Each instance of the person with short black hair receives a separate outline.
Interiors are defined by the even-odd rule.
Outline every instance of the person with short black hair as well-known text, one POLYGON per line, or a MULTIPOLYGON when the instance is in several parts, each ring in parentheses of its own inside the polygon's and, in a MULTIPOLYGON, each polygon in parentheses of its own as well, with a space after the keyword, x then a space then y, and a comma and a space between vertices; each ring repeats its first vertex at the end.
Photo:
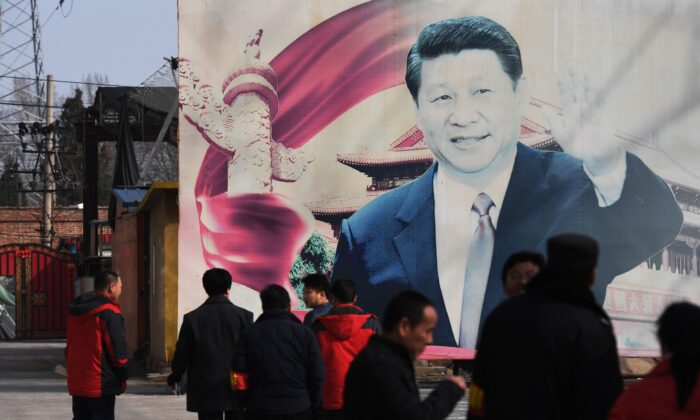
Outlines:
POLYGON ((112 271, 102 271, 94 278, 94 290, 77 297, 71 301, 68 308, 67 331, 67 342, 65 351, 68 389, 73 401, 73 416, 77 420, 103 419, 107 420, 114 419, 115 396, 125 392, 128 375, 127 365, 128 359, 126 334, 124 321, 118 301, 122 291, 122 280, 118 274, 112 271))
POLYGON ((174 388, 182 379, 183 375, 187 372, 187 411, 197 412, 199 420, 218 419, 235 420, 241 418, 240 408, 237 406, 230 383, 230 361, 236 345, 240 338, 253 323, 253 313, 233 304, 229 297, 232 281, 230 273, 226 269, 214 268, 203 273, 202 283, 208 297, 204 303, 196 309, 184 315, 172 363, 172 371, 167 380, 169 387, 174 388))
POLYGON ((413 363, 428 345, 432 343, 432 335, 438 320, 434 304, 427 298, 417 291, 404 291, 395 296, 389 303, 382 321, 383 330, 381 334, 372 336, 368 344, 358 355, 352 363, 347 374, 345 385, 343 414, 347 420, 378 420, 391 419, 414 420, 435 420, 447 418, 464 394, 466 386, 463 377, 451 376, 438 383, 434 390, 422 402, 417 387, 413 363))
POLYGON ((342 419, 342 415, 344 383, 350 364, 361 350, 366 346, 371 336, 379 332, 381 328, 378 318, 374 315, 367 313, 361 308, 356 306, 357 296, 354 283, 348 279, 337 279, 332 285, 333 306, 329 313, 319 317, 311 327, 318 339, 326 370, 326 377, 323 390, 323 407, 326 413, 326 420, 342 419))
POLYGON ((305 420, 322 418, 321 406, 322 388, 325 375, 323 363, 317 342, 311 330, 303 325, 296 316, 291 313, 290 297, 286 289, 278 285, 269 285, 260 292, 263 314, 256 320, 238 346, 233 358, 233 367, 236 389, 247 392, 245 414, 245 420, 305 420))
POLYGON ((306 306, 312 310, 307 313, 304 318, 304 325, 311 326, 318 317, 327 314, 334 305, 330 299, 330 284, 327 276, 322 273, 316 273, 307 276, 302 279, 303 286, 303 299, 306 306))
POLYGON ((541 273, 525 285, 525 293, 506 300, 493 311, 486 320, 479 344, 470 391, 469 419, 558 419, 587 420, 606 419, 609 411, 623 387, 619 366, 616 343, 610 318, 596 301, 591 290, 594 282, 599 250, 596 241, 589 237, 576 234, 562 234, 547 241, 548 260, 541 273))
POLYGON ((681 420, 700 417, 700 307, 690 302, 676 302, 667 307, 657 321, 657 335, 664 358, 644 379, 629 386, 618 399, 609 416, 609 420, 653 420, 657 419, 674 420, 681 420))
POLYGON ((93 284, 93 288, 98 291, 107 292, 110 286, 116 286, 120 281, 120 276, 115 272, 106 270, 102 271, 96 275, 93 284))
POLYGON ((529 251, 520 251, 510 256, 505 263, 502 272, 502 278, 503 288, 507 296, 511 297, 521 293, 528 282, 539 273, 545 263, 544 256, 538 253, 529 251))

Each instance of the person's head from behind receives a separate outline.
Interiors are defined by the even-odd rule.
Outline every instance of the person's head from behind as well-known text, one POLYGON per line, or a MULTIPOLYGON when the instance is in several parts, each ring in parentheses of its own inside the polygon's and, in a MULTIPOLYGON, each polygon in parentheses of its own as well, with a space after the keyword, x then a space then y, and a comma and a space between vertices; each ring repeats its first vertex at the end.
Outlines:
POLYGON ((340 304, 354 304, 357 298, 355 285, 354 282, 348 279, 338 279, 332 284, 331 288, 331 292, 333 297, 333 301, 335 305, 340 304))
POLYGON ((684 408, 694 389, 698 386, 697 377, 700 370, 700 307, 688 302, 677 302, 668 306, 657 321, 657 334, 663 353, 671 356, 671 369, 676 382, 677 405, 680 410, 684 408))
POLYGON ((330 284, 326 275, 322 273, 316 273, 307 276, 302 279, 303 286, 303 299, 306 306, 310 308, 315 308, 327 303, 329 299, 329 294, 330 284))
POLYGON ((227 270, 220 268, 214 268, 206 271, 202 278, 203 287, 205 290, 208 296, 228 295, 232 284, 232 278, 230 274, 227 270))
POLYGON ((260 292, 260 296, 263 312, 279 310, 285 310, 287 311, 291 310, 291 303, 289 293, 282 286, 276 285, 271 285, 266 287, 260 292))
POLYGON ((118 301, 122 291, 122 281, 119 275, 112 271, 103 271, 98 273, 94 280, 94 289, 103 293, 110 297, 114 302, 118 301))
POLYGON ((428 25, 421 32, 408 54, 405 80, 416 106, 418 126, 423 133, 429 148, 446 171, 458 179, 476 175, 488 179, 498 173, 514 155, 520 132, 521 106, 525 97, 522 86, 522 65, 519 47, 512 35, 501 25, 485 17, 471 16, 445 20, 428 25))
POLYGON ((510 256, 505 262, 502 273, 502 281, 504 290, 507 296, 511 297, 521 293, 525 285, 536 275, 537 275, 544 265, 544 257, 539 253, 527 251, 521 251, 510 256))
POLYGON ((414 360, 424 351, 425 347, 433 342, 433 332, 437 323, 437 313, 433 304, 428 298, 416 291, 403 291, 390 300, 386 308, 382 324, 383 335, 403 345, 408 351, 414 360))
POLYGON ((568 233, 550 238, 547 242, 547 249, 548 257, 545 266, 549 271, 553 273, 558 277, 558 281, 565 281, 569 284, 576 287, 583 286, 590 288, 594 283, 599 250, 597 242, 593 239, 587 236, 578 234, 568 233))

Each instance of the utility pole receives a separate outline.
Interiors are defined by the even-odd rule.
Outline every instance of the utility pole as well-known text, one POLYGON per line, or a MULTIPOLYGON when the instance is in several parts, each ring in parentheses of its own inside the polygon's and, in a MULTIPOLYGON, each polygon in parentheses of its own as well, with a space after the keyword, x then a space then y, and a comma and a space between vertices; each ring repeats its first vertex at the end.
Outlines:
POLYGON ((45 180, 45 185, 43 193, 43 213, 42 211, 43 220, 41 228, 41 241, 43 246, 52 247, 53 231, 51 218, 52 216, 54 192, 56 188, 54 177, 54 169, 55 162, 54 153, 54 129, 52 128, 53 120, 53 98, 54 94, 53 75, 47 75, 47 92, 46 123, 49 128, 45 144, 45 159, 43 167, 43 177, 45 180))

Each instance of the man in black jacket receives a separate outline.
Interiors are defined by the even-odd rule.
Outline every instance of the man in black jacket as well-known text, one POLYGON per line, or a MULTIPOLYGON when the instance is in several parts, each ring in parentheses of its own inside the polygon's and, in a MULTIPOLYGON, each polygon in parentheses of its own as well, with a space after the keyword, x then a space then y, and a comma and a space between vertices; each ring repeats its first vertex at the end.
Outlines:
MULTIPOLYGON (((305 420, 318 418, 322 414, 320 406, 325 371, 318 344, 311 329, 303 325, 290 311, 291 307, 289 293, 279 285, 270 285, 260 292, 263 313, 251 327, 237 348, 234 358, 233 366, 238 382, 247 382, 247 405, 245 413, 246 420, 305 420)), ((244 389, 245 385, 237 388, 244 389)))
POLYGON ((203 286, 209 297, 200 307, 184 316, 172 364, 172 373, 168 378, 168 384, 173 388, 187 370, 188 375, 187 388, 187 411, 198 412, 198 419, 221 419, 225 415, 226 420, 240 419, 240 411, 235 403, 230 381, 230 362, 236 343, 253 321, 253 314, 231 303, 229 296, 232 280, 228 271, 214 267, 203 274, 203 286))
POLYGON ((454 376, 442 381, 425 400, 421 401, 415 378, 413 362, 432 341, 432 335, 437 323, 437 313, 433 304, 423 295, 414 291, 404 291, 394 297, 387 306, 382 325, 383 333, 372 337, 366 347, 360 352, 351 365, 347 375, 345 384, 343 412, 347 420, 436 420, 446 418, 464 395, 466 386, 463 378, 454 376))
POLYGON ((593 239, 581 235, 567 234, 551 238, 547 244, 549 260, 542 272, 528 283, 523 294, 509 299, 496 308, 486 320, 478 351, 470 392, 469 419, 577 419, 586 420, 607 419, 609 411, 623 387, 618 362, 616 344, 609 317, 596 302, 591 289, 594 280, 598 249, 597 244, 593 239))

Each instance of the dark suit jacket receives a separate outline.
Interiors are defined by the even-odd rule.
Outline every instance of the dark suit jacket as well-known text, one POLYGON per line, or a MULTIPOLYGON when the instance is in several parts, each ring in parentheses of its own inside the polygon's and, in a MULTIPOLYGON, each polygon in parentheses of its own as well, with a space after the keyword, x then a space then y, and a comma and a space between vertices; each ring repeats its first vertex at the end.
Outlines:
MULTIPOLYGON (((626 178, 620 199, 610 207, 599 207, 592 183, 583 170, 582 162, 565 153, 537 151, 519 143, 513 170, 499 216, 490 273, 485 294, 481 320, 505 297, 500 279, 503 265, 508 256, 520 250, 536 250, 544 253, 547 239, 557 234, 574 232, 589 235, 600 243, 600 256, 594 293, 601 303, 604 298, 606 287, 614 277, 635 267, 671 242, 679 232, 684 218, 669 187, 635 156, 628 153, 626 178)), ((434 337, 434 345, 456 346, 438 280, 435 235, 433 179, 438 164, 433 164, 426 172, 413 182, 386 193, 366 205, 343 223, 336 254, 332 278, 351 278, 357 286, 358 304, 370 312, 382 315, 388 300, 401 290, 414 289, 423 293, 435 303, 439 318, 434 337)))
POLYGON ((210 297, 198 308, 184 316, 172 363, 172 373, 168 379, 168 383, 179 382, 186 370, 188 375, 187 390, 187 410, 197 412, 214 412, 234 409, 234 397, 231 389, 230 378, 231 360, 237 342, 254 321, 252 313, 231 303, 228 297, 222 295, 210 297))

